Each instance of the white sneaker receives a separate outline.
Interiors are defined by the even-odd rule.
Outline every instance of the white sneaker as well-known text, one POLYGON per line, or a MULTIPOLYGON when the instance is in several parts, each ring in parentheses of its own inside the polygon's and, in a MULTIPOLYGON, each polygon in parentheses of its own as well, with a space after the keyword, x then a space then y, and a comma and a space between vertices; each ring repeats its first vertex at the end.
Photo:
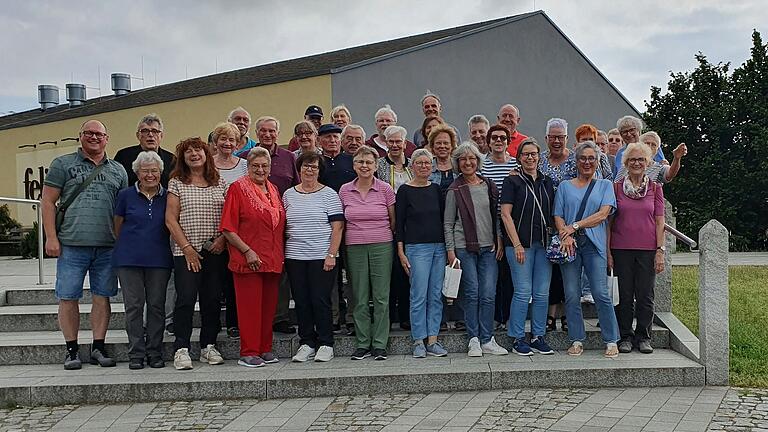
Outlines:
POLYGON ((334 354, 333 347, 323 345, 318 349, 314 359, 315 362, 328 362, 334 358, 334 354))
POLYGON ((488 343, 482 344, 481 350, 483 354, 501 355, 508 355, 508 350, 504 348, 497 344, 493 336, 488 343))
POLYGON ((314 359, 316 354, 316 350, 312 348, 305 344, 300 346, 300 347, 296 355, 292 357, 292 362, 305 362, 314 359))
POLYGON ((175 369, 180 370, 189 370, 193 368, 191 359, 187 348, 180 348, 175 352, 174 359, 174 365, 175 369))
POLYGON ((581 299, 581 303, 595 304, 594 298, 593 297, 591 293, 584 295, 581 299))
POLYGON ((468 357, 483 357, 483 351, 481 348, 479 340, 477 337, 474 337, 469 340, 468 347, 468 357))
POLYGON ((204 363, 208 363, 210 365, 216 365, 223 364, 224 360, 220 353, 213 344, 208 344, 206 348, 201 349, 200 357, 200 361, 204 363))

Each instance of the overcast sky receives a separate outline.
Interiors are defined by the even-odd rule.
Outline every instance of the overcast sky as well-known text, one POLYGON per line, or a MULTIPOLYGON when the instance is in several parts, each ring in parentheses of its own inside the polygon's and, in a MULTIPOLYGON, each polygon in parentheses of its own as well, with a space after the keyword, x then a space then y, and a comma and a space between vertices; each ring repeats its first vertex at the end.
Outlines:
MULTIPOLYGON (((64 84, 76 82, 100 88, 103 95, 111 93, 109 78, 111 72, 124 72, 140 77, 143 69, 144 81, 133 81, 134 89, 231 70, 538 10, 543 10, 641 112, 652 85, 664 87, 671 71, 685 71, 695 66, 693 55, 700 50, 711 60, 740 65, 748 58, 753 28, 765 34, 768 10, 765 0, 722 1, 700 0, 605 1, 487 0, 452 0, 430 1, 396 0, 374 1, 238 0, 197 2, 170 0, 162 1, 134 0, 127 2, 105 1, 5 1, 0 16, 0 36, 3 63, 0 69, 0 115, 37 108, 37 84, 59 85, 61 103, 65 103, 64 84)), ((88 88, 88 97, 98 96, 100 91, 88 88)))

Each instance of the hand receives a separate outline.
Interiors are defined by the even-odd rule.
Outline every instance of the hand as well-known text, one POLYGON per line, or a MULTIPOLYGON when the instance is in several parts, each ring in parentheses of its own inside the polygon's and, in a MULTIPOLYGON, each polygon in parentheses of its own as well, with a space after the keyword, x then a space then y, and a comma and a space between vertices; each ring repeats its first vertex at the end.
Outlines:
POLYGON ((258 255, 250 248, 244 255, 248 266, 251 270, 256 271, 261 267, 262 262, 258 255))
POLYGON ((664 159, 660 161, 661 164, 667 166, 671 165, 670 164, 668 160, 664 159))
POLYGON ((568 237, 574 235, 575 231, 572 225, 567 225, 559 231, 560 239, 563 240, 568 237))
MULTIPOLYGON (((456 255, 454 250, 448 250, 447 253, 447 265, 449 266, 453 264, 453 263, 456 259, 456 255)), ((460 263, 456 263, 458 264, 454 267, 460 270, 460 263)))
POLYGON ((496 260, 500 262, 503 258, 504 254, 503 242, 501 238, 499 238, 498 237, 496 247, 495 245, 496 251, 496 260))
POLYGON ((687 155, 687 147, 685 143, 680 143, 673 151, 674 158, 677 159, 681 158, 687 155))
POLYGON ((611 272, 613 268, 613 260, 612 255, 609 250, 607 254, 607 268, 608 272, 611 272))
POLYGON ((406 274, 410 277, 410 272, 411 266, 409 261, 406 255, 404 254, 399 254, 399 257, 400 263, 402 267, 406 274))
POLYGON ((520 244, 514 248, 515 255, 516 259, 519 264, 524 264, 525 260, 525 251, 524 247, 520 244))
POLYGON ((514 169, 512 171, 511 169, 508 175, 513 176, 518 176, 519 174, 518 170, 514 169))
POLYGON ((323 266, 323 270, 327 272, 333 270, 336 265, 336 257, 334 256, 326 256, 324 262, 323 266))
POLYGON ((222 253, 223 252, 226 245, 226 238, 222 235, 221 235, 214 240, 209 250, 212 253, 218 255, 222 253))
POLYGON ((200 271, 201 267, 201 262, 200 262, 203 258, 194 248, 194 247, 190 245, 183 249, 183 253, 187 263, 187 268, 188 270, 196 273, 200 271))
POLYGON ((54 257, 58 257, 61 252, 61 248, 60 243, 57 237, 53 236, 46 239, 45 246, 45 253, 49 256, 54 257))
POLYGON ((654 262, 655 272, 658 274, 664 271, 665 266, 664 259, 664 252, 660 250, 657 250, 655 257, 655 264, 654 262))
POLYGON ((575 254, 575 241, 572 236, 568 236, 570 237, 567 237, 561 241, 561 251, 562 251, 570 256, 576 255, 575 254))

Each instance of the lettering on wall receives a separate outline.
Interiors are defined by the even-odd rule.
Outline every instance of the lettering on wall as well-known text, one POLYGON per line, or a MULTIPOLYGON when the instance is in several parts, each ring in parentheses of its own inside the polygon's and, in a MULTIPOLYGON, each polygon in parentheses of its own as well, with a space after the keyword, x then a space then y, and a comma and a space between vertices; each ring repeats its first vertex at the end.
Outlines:
POLYGON ((37 200, 41 199, 42 192, 45 176, 48 172, 48 168, 43 166, 39 166, 35 169, 29 167, 25 169, 23 181, 25 199, 32 199, 37 200))

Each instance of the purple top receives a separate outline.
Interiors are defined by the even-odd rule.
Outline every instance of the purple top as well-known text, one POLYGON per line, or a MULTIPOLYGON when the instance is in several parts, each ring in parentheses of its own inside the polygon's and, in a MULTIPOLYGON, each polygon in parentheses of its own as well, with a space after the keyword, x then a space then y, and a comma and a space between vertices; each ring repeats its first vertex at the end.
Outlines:
MULTIPOLYGON (((276 144, 273 149, 269 149, 271 157, 271 171, 268 180, 276 186, 281 196, 283 195, 286 190, 300 182, 300 178, 295 165, 296 159, 295 155, 290 151, 283 148, 276 144)), ((247 159, 250 150, 239 156, 244 159, 247 159)))
POLYGON ((631 199, 624 194, 622 183, 614 183, 617 206, 611 230, 610 249, 645 250, 653 250, 657 249, 656 236, 656 226, 655 217, 664 215, 664 205, 663 188, 657 183, 649 182, 647 194, 643 199, 631 199))

